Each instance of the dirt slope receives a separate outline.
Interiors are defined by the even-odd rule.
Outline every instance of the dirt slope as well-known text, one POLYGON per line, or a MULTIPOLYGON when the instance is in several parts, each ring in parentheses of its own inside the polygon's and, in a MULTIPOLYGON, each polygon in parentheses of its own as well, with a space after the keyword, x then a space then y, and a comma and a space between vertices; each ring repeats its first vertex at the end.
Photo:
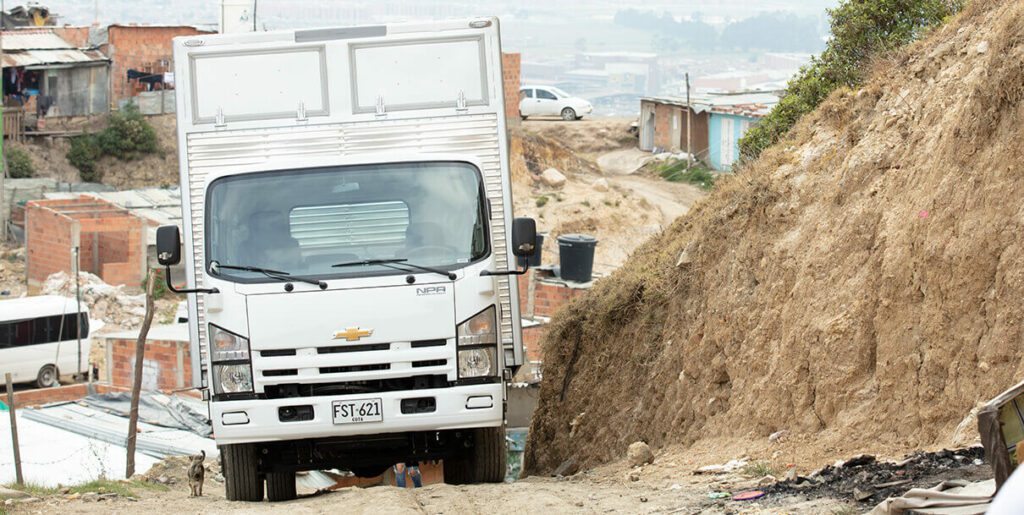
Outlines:
POLYGON ((695 450, 720 450, 717 460, 744 453, 797 463, 829 461, 856 450, 893 455, 897 450, 946 444, 970 409, 1024 376, 1021 321, 1024 316, 1024 211, 1020 199, 1024 197, 1024 2, 975 0, 965 14, 877 69, 881 71, 863 90, 838 92, 783 141, 658 236, 639 248, 625 266, 556 318, 545 344, 541 401, 533 423, 526 462, 529 473, 546 473, 571 457, 584 466, 621 457, 630 442, 641 439, 657 446, 697 443, 695 450), (788 429, 791 443, 771 447, 767 435, 788 429))

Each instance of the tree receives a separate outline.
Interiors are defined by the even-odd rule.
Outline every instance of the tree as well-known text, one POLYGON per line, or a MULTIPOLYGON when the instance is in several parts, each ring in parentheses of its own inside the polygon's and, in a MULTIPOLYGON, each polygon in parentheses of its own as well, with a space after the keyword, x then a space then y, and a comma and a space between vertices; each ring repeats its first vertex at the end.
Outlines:
POLYGON ((856 88, 862 85, 866 77, 867 64, 875 57, 889 53, 917 39, 963 9, 967 0, 844 0, 837 8, 829 10, 832 37, 823 53, 808 64, 789 82, 780 102, 768 115, 746 133, 739 143, 742 162, 754 159, 765 149, 783 138, 802 116, 812 111, 835 90, 842 87, 856 88))

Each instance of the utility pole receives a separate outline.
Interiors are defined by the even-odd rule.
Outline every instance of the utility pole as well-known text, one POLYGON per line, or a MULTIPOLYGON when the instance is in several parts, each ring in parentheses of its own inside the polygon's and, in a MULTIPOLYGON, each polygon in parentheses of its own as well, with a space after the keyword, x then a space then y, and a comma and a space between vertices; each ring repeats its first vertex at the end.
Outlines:
POLYGON ((688 169, 693 167, 692 141, 691 120, 692 107, 691 104, 689 72, 685 73, 686 87, 686 97, 687 119, 686 128, 687 126, 687 153, 688 169))

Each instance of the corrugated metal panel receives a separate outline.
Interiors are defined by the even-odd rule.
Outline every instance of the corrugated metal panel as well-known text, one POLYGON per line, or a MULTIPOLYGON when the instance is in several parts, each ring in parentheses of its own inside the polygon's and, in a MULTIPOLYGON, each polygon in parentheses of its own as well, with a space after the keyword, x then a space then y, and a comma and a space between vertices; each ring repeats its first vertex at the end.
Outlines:
POLYGON ((97 50, 81 50, 72 48, 48 50, 33 50, 11 51, 6 48, 7 41, 5 36, 4 41, 3 67, 16 67, 46 65, 97 63, 110 61, 109 59, 97 50))
POLYGON ((33 49, 33 50, 52 49, 63 49, 74 48, 74 46, 59 36, 51 29, 39 28, 41 29, 27 29, 5 30, 2 34, 4 52, 11 51, 33 49))
MULTIPOLYGON (((191 200, 192 228, 196 282, 203 285, 205 256, 202 252, 204 235, 203 185, 210 170, 229 170, 264 164, 292 156, 317 157, 336 157, 384 152, 455 153, 472 155, 481 162, 486 191, 492 206, 492 245, 497 269, 502 270, 509 268, 505 220, 505 206, 502 189, 498 119, 496 113, 468 116, 364 122, 298 127, 195 133, 188 135, 189 191, 191 200)), ((509 277, 499 277, 500 326, 502 342, 507 352, 512 352, 514 347, 511 286, 509 277)), ((205 386, 206 332, 200 329, 199 336, 205 386)), ((197 319, 200 327, 205 327, 203 316, 203 296, 198 296, 199 308, 197 319)))

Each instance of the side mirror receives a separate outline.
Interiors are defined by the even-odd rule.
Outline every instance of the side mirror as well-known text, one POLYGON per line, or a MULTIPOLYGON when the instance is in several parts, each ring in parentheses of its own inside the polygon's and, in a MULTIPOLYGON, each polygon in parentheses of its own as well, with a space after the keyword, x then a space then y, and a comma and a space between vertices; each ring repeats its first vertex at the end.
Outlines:
POLYGON ((167 266, 171 266, 179 264, 181 260, 181 241, 179 229, 176 225, 168 225, 157 228, 156 241, 157 259, 160 265, 167 266))
POLYGON ((536 224, 534 219, 530 218, 514 218, 512 228, 512 235, 513 255, 521 257, 529 256, 534 253, 536 242, 536 224))

